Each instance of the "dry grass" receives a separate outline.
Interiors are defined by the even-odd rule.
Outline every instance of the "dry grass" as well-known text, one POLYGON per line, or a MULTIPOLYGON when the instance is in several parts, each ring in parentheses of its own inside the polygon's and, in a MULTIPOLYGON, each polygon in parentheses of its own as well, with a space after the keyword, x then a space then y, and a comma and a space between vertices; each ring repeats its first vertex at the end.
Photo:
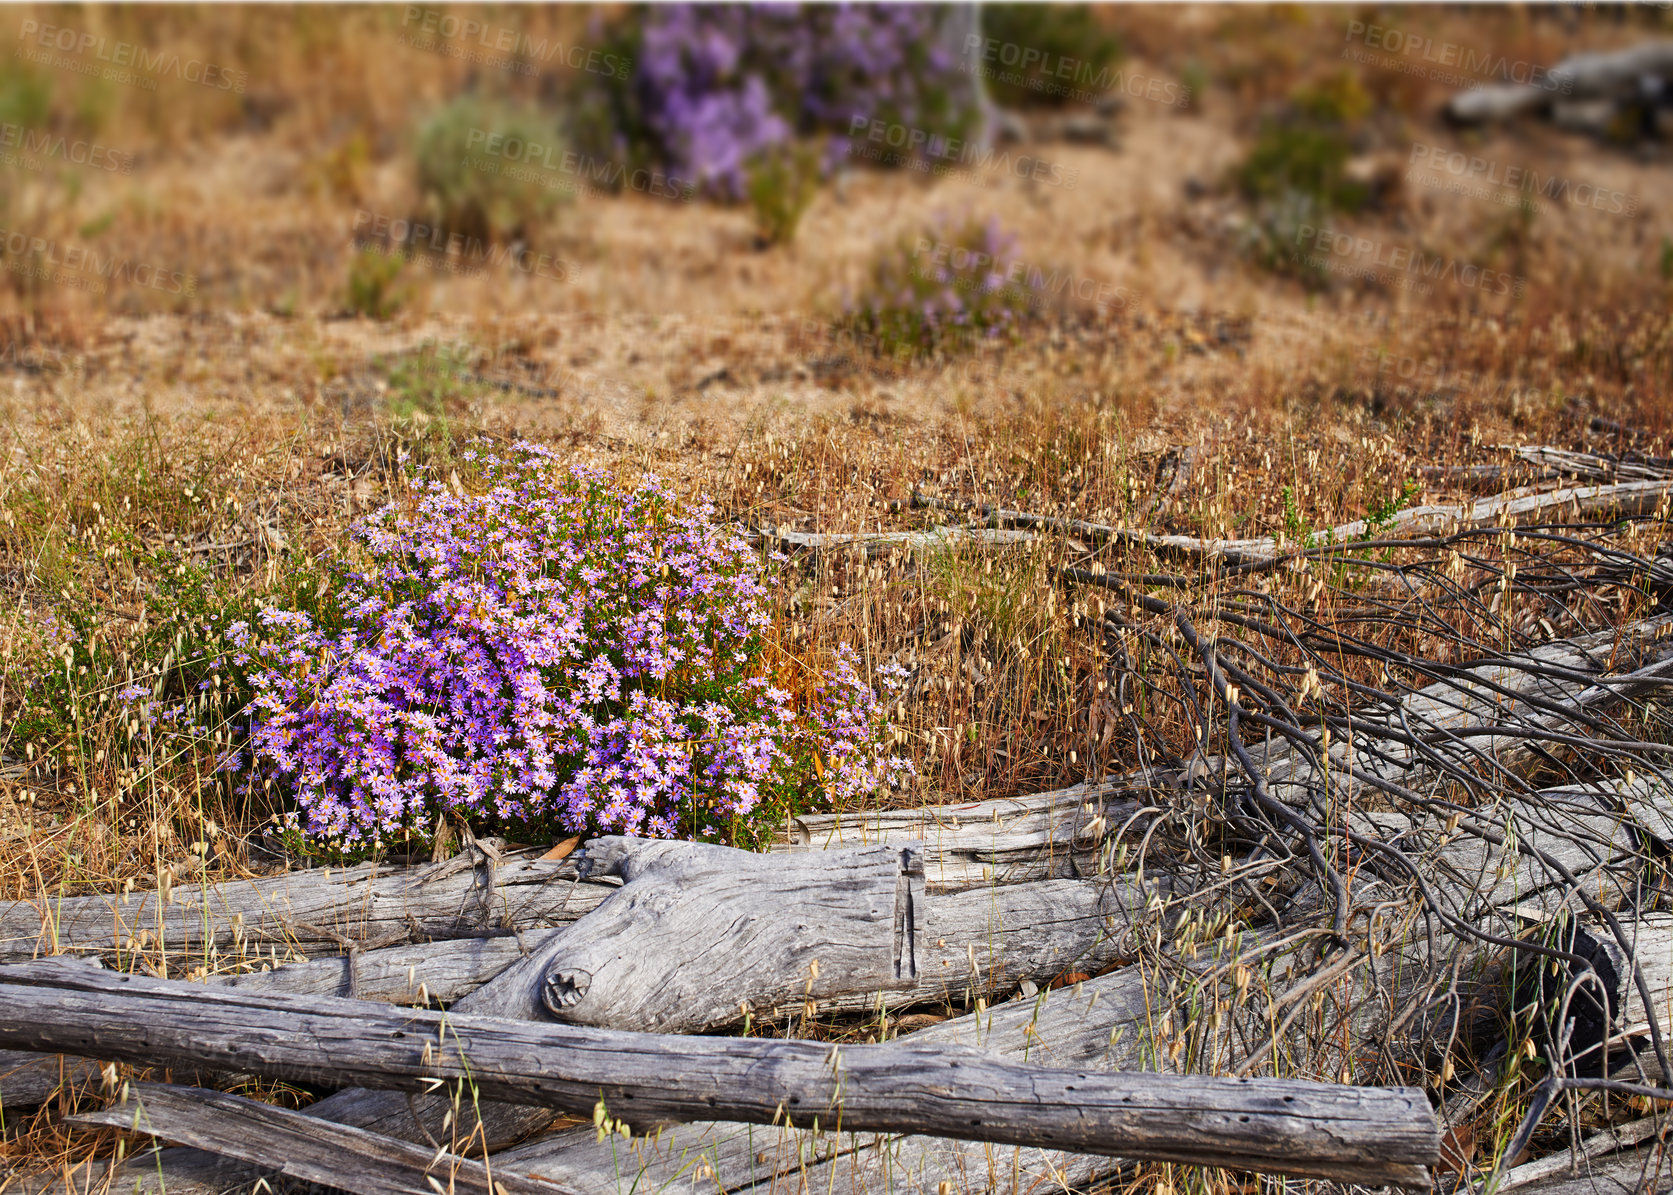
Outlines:
MULTIPOLYGON (((100 31, 239 65, 270 55, 242 99, 186 87, 111 95, 54 74, 54 109, 137 160, 133 174, 91 175, 53 165, 5 189, 6 223, 65 243, 100 243, 199 276, 197 295, 9 287, 0 297, 0 900, 253 873, 272 865, 257 835, 283 794, 248 790, 214 764, 236 737, 236 704, 214 684, 224 622, 260 602, 307 600, 357 515, 399 496, 420 469, 448 470, 471 435, 534 435, 623 470, 650 468, 753 525, 833 532, 929 527, 960 516, 912 507, 913 494, 1216 538, 1323 528, 1379 509, 1429 466, 1495 461, 1504 442, 1668 455, 1673 434, 1673 331, 1662 259, 1667 216, 1648 206, 1631 218, 1560 208, 1519 225, 1497 208, 1406 186, 1343 227, 1525 276, 1518 300, 1447 287, 1425 302, 1369 285, 1311 294, 1243 263, 1226 223, 1242 210, 1225 184, 1264 104, 1335 64, 1351 14, 1339 10, 1209 8, 1114 13, 1140 70, 1205 73, 1213 88, 1191 116, 1132 102, 1118 151, 1055 144, 1040 151, 1082 173, 1073 191, 999 179, 987 190, 864 171, 819 194, 794 245, 758 253, 744 210, 591 196, 556 217, 543 239, 577 267, 568 285, 507 274, 461 279, 409 265, 410 302, 388 323, 341 318, 357 210, 407 215, 416 207, 409 150, 415 124, 465 83, 466 65, 397 44, 400 10, 101 11, 100 31), (1126 288, 1133 300, 1115 311, 1071 310, 976 358, 895 364, 828 330, 873 252, 945 211, 995 213, 1040 266, 1066 265, 1126 288), (133 683, 189 701, 212 734, 190 738, 137 718, 118 693, 133 683), (1161 500, 1183 447, 1196 452, 1189 485, 1161 500)), ((1198 734, 1181 707, 1152 694, 1140 735, 1111 692, 1100 594, 1060 583, 1061 567, 1186 574, 1212 596, 1219 581, 1169 560, 1054 535, 1007 550, 799 558, 787 566, 778 621, 786 649, 815 655, 850 640, 873 667, 894 659, 913 671, 897 720, 925 802, 1038 791, 1194 751, 1198 734)), ((1366 153, 1395 161, 1415 138, 1649 197, 1664 189, 1665 166, 1538 131, 1501 131, 1470 143, 1432 118, 1443 87, 1368 67, 1363 79, 1385 115, 1366 153)), ((1659 10, 1617 24, 1605 13, 1403 11, 1389 23, 1549 64, 1572 43, 1611 47, 1641 35, 1659 10)), ((5 1125, 0 1160, 53 1170, 110 1150, 112 1135, 66 1131, 53 1108, 5 1125)), ((1343 628, 1364 616, 1360 596, 1307 571, 1269 577, 1260 592, 1343 628)), ((1527 1083, 1513 1079, 1477 1131, 1482 1155, 1513 1128, 1527 1083)), ((1231 1189, 1232 1182, 1150 1167, 1131 1190, 1231 1189)), ((521 29, 584 39, 576 12, 516 10, 521 29)), ((890 1026, 847 1022, 806 1031, 864 1038, 890 1026)), ((1237 911, 1226 909, 1190 932, 1216 938, 1237 911)), ((175 959, 184 972, 250 960, 175 959)), ((87 20, 42 7, 10 19, 87 20)), ((1465 494, 1425 483, 1415 501, 1465 494)))

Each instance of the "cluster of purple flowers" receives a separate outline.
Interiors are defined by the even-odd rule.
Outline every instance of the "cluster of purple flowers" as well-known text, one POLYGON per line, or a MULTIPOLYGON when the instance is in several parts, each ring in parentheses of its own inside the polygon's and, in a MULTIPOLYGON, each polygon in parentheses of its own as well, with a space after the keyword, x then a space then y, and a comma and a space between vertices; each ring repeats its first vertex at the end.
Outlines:
POLYGON ((794 138, 824 137, 827 167, 849 151, 848 136, 856 118, 885 121, 942 136, 963 136, 977 117, 976 91, 970 75, 960 71, 957 53, 940 35, 943 8, 929 5, 671 4, 643 6, 633 16, 639 42, 631 51, 635 74, 614 100, 608 120, 612 144, 598 150, 619 153, 633 147, 654 156, 674 175, 699 179, 710 190, 735 199, 743 194, 750 163, 794 138))
POLYGON ((1006 269, 1017 257, 1017 238, 991 217, 985 221, 969 221, 955 228, 942 218, 923 236, 881 252, 873 262, 865 291, 846 301, 846 322, 873 337, 888 351, 909 348, 915 352, 931 352, 958 347, 974 340, 995 338, 1016 328, 1039 304, 1041 296, 1020 283, 1007 281, 1006 269))
POLYGON ((384 509, 356 528, 373 566, 353 575, 340 600, 344 628, 329 635, 302 612, 270 609, 232 630, 234 644, 256 690, 254 754, 291 783, 308 835, 347 845, 427 827, 439 811, 518 824, 551 819, 572 831, 708 837, 800 787, 814 761, 827 797, 844 801, 898 774, 906 765, 883 756, 884 708, 847 653, 803 715, 769 672, 764 635, 771 620, 759 558, 737 528, 716 521, 710 505, 681 506, 654 477, 626 490, 595 469, 565 466, 546 448, 521 442, 504 455, 480 457, 486 492, 470 494, 432 482, 409 504, 384 509))

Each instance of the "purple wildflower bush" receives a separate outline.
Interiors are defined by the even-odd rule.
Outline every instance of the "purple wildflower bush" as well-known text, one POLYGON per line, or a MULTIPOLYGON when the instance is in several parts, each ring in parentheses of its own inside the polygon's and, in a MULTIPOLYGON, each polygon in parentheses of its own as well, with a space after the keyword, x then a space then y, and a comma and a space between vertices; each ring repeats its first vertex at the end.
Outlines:
MULTIPOLYGON (((432 481, 412 501, 380 511, 355 529, 370 565, 351 575, 340 597, 341 629, 328 632, 299 610, 268 609, 231 633, 256 692, 252 744, 256 760, 290 785, 298 806, 290 826, 336 847, 364 847, 405 834, 422 836, 443 815, 503 825, 753 843, 789 810, 822 799, 842 805, 906 776, 911 765, 888 755, 886 708, 845 647, 802 710, 779 682, 786 665, 771 648, 769 590, 761 559, 736 527, 718 521, 710 504, 683 505, 654 477, 624 489, 599 470, 565 465, 544 447, 519 442, 501 455, 471 451, 487 488, 476 494, 432 481)), ((884 670, 884 684, 899 684, 899 670, 884 670)))
POLYGON ((1012 333, 1043 310, 1046 297, 1025 282, 1011 281, 1010 266, 1018 259, 1018 239, 992 218, 953 223, 943 216, 919 236, 907 238, 879 252, 871 264, 865 286, 844 303, 843 323, 876 342, 884 352, 933 353, 958 350, 1012 333))
POLYGON ((700 179, 709 192, 729 199, 743 197, 753 165, 797 139, 820 141, 827 169, 847 154, 855 119, 878 120, 945 136, 964 137, 980 117, 974 78, 962 70, 957 50, 940 33, 945 7, 919 4, 669 4, 636 6, 614 27, 623 40, 616 50, 634 62, 634 74, 623 87, 604 80, 592 92, 578 134, 588 151, 611 157, 631 156, 681 177, 700 179))

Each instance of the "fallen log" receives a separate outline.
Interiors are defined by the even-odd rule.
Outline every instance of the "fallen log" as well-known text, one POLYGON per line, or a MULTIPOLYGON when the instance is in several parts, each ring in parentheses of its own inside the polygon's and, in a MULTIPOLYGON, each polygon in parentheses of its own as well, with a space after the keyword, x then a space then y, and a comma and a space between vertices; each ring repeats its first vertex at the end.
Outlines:
POLYGON ((992 547, 1011 547, 1033 542, 1039 537, 1024 531, 938 526, 926 531, 851 533, 814 533, 764 527, 759 534, 764 541, 803 551, 818 552, 837 550, 859 551, 869 556, 888 551, 920 552, 969 546, 992 547))
POLYGON ((1520 115, 1544 111, 1560 103, 1600 99, 1611 100, 1634 97, 1645 76, 1673 77, 1673 41, 1651 42, 1617 51, 1583 53, 1568 57, 1549 70, 1543 84, 1503 84, 1478 87, 1455 95, 1447 104, 1446 115, 1457 124, 1477 124, 1504 120, 1520 115))
MULTIPOLYGON (((1164 955, 1147 955, 1133 965, 1001 1003, 917 1030, 906 1040, 919 1045, 950 1043, 1047 1066, 1144 1072, 1223 1073, 1240 1062, 1231 1018, 1247 994, 1279 993, 1312 967, 1311 940, 1274 927, 1201 942, 1186 928, 1164 955)), ((919 1136, 895 1138, 764 1132, 734 1123, 692 1123, 634 1144, 625 1164, 622 1142, 600 1145, 589 1131, 561 1131, 499 1154, 510 1165, 540 1169, 578 1185, 624 1192, 697 1176, 725 1191, 764 1191, 788 1174, 806 1189, 939 1191, 939 1184, 1021 1192, 1056 1183, 1084 1183, 1109 1171, 1108 1161, 1081 1154, 1027 1150, 997 1151, 919 1136)), ((1552 803, 1548 825, 1511 823, 1513 832, 1495 842, 1445 827, 1438 817, 1419 822, 1393 814, 1359 814, 1358 830, 1400 841, 1460 912, 1484 924, 1575 906, 1574 893, 1559 890, 1545 864, 1514 846, 1515 839, 1560 861, 1593 895, 1611 900, 1634 888, 1632 877, 1610 868, 1637 845, 1638 827, 1595 792, 1560 790, 1537 794, 1552 803)), ((1371 994, 1389 982, 1389 953, 1380 962, 1364 959, 1337 980, 1338 991, 1371 994)), ((1389 1026, 1383 1006, 1367 1000, 1353 1022, 1352 1051, 1382 1037, 1389 1026)), ((1407 885, 1366 874, 1355 891, 1363 904, 1398 903, 1407 885)), ((1435 940, 1421 934, 1393 953, 1414 976, 1427 975, 1435 940)), ((1459 969, 1465 981, 1492 982, 1482 967, 1496 947, 1480 945, 1459 969)), ((1171 937, 1179 927, 1164 918, 1154 923, 1171 937)), ((1415 982, 1394 994, 1422 995, 1415 982)), ((1128 934, 1128 951, 1142 952, 1128 934)))
MULTIPOLYGON (((1572 1170, 1566 1165, 1552 1173, 1524 1181, 1512 1187, 1499 1186, 1496 1190, 1514 1190, 1523 1195, 1643 1195, 1650 1192, 1665 1192, 1673 1172, 1673 1156, 1662 1146, 1645 1146, 1633 1150, 1604 1156, 1601 1160, 1581 1159, 1572 1170)), ((1557 1159, 1566 1163, 1568 1155, 1556 1155, 1557 1159)), ((1524 1166, 1510 1172, 1513 1177, 1524 1166)))
MULTIPOLYGON (((775 1020, 803 1012, 875 1012, 927 1002, 969 1004, 1029 981, 1041 984, 1074 968, 1103 968, 1132 951, 1132 925, 1143 911, 1172 893, 1171 881, 1120 877, 1115 883, 1057 880, 923 898, 916 872, 902 872, 900 846, 798 856, 763 856, 698 844, 608 838, 589 844, 580 862, 587 871, 611 869, 625 880, 621 889, 588 918, 544 936, 496 977, 461 998, 453 1011, 525 1019, 589 1017, 616 1028, 688 1032, 735 1023, 749 1016, 775 1020), (896 919, 903 875, 913 921, 912 972, 897 974, 905 925, 896 919), (724 945, 703 929, 718 926, 731 936, 724 945)), ((344 1091, 319 1102, 309 1112, 403 1138, 442 1133, 447 1101, 425 1096, 414 1101, 378 1091, 344 1091)), ((468 1133, 480 1128, 491 1149, 513 1141, 551 1119, 546 1110, 484 1101, 454 1118, 468 1133)), ((209 1179, 216 1163, 176 1155, 167 1160, 170 1189, 209 1179)), ((281 970, 240 977, 227 983, 245 991, 274 990, 284 978, 281 970)), ((411 990, 411 974, 394 977, 397 989, 411 990)))
POLYGON ((918 1136, 898 1137, 822 1130, 771 1128, 733 1123, 697 1122, 666 1127, 653 1134, 599 1143, 592 1129, 571 1129, 495 1154, 494 1164, 533 1173, 549 1173, 585 1190, 621 1194, 682 1188, 746 1195, 782 1195, 786 1191, 944 1195, 949 1192, 1018 1195, 1028 1192, 1076 1190, 1119 1164, 1101 1156, 918 1136))
POLYGON ((1540 736, 1570 725, 1589 711, 1615 700, 1669 685, 1667 658, 1673 647, 1673 615, 1655 615, 1621 628, 1578 636, 1461 669, 1405 696, 1390 710, 1365 709, 1356 715, 1353 734, 1331 738, 1327 746, 1308 753, 1286 740, 1269 749, 1257 746, 1249 753, 1263 769, 1273 796, 1299 806, 1321 791, 1328 770, 1344 795, 1377 788, 1372 777, 1415 790, 1444 780, 1460 771, 1486 771, 1488 781, 1497 787, 1511 775, 1511 767, 1537 746, 1540 736), (1627 674, 1614 671, 1617 660, 1630 660, 1641 652, 1652 662, 1627 674))
MULTIPOLYGON (((1304 958, 1281 947, 1289 936, 1299 949, 1319 940, 1278 928, 1243 931, 1224 939, 1181 938, 1166 955, 1093 978, 920 1029, 913 1040, 962 1044, 1058 1066, 1217 1072, 1244 1061, 1232 1048, 1229 1020, 1216 1030, 1214 1013, 1232 999, 1239 966, 1254 973, 1242 986, 1280 994, 1304 958)), ((1613 797, 1566 788, 1536 794, 1549 808, 1518 801, 1449 827, 1441 817, 1413 818, 1391 813, 1355 813, 1351 825, 1356 832, 1396 843, 1421 868, 1430 891, 1458 920, 1503 934, 1513 934, 1535 917, 1549 918, 1581 907, 1576 895, 1545 860, 1566 868, 1593 899, 1611 905, 1638 893, 1642 828, 1637 818, 1611 808, 1613 797)), ((1402 970, 1414 986, 1435 969, 1437 946, 1456 947, 1455 939, 1420 932, 1383 949, 1382 962, 1343 975, 1341 991, 1359 983, 1372 990, 1402 970)), ((1384 878, 1365 866, 1355 890, 1362 908, 1383 901, 1398 909, 1410 891, 1411 878, 1396 871, 1384 878)), ((1483 965, 1500 948, 1478 941, 1460 960, 1463 980, 1484 979, 1483 965)), ((1353 1028, 1356 1038, 1380 1034, 1388 1019, 1369 1011, 1353 1028)), ((1306 904, 1323 898, 1311 885, 1287 904, 1297 921, 1306 904)), ((1413 986, 1393 993, 1403 1013, 1420 994, 1413 986)), ((1657 790, 1641 780, 1634 791, 1648 796, 1657 790)))
POLYGON ((825 850, 881 843, 921 842, 926 888, 931 892, 948 892, 1061 877, 1080 878, 1099 873, 1101 851, 1110 836, 1133 824, 1147 824, 1141 797, 1147 795, 1143 776, 1133 775, 1022 797, 904 809, 873 809, 834 814, 801 814, 792 821, 786 842, 774 844, 773 851, 825 850))
POLYGON ((817 1120, 853 1131, 910 1132, 1171 1162, 1425 1187, 1440 1144, 1434 1117, 1421 1090, 1357 1088, 1287 1080, 1220 1081, 1192 1076, 1120 1075, 1017 1066, 980 1051, 910 1045, 838 1046, 798 1041, 677 1037, 384 1008, 355 1001, 248 994, 110 972, 55 960, 0 967, 0 1046, 113 1057, 121 1060, 233 1066, 285 1079, 345 1081, 412 1092, 459 1081, 483 1098, 520 1101, 585 1115, 599 1102, 639 1124, 717 1116, 755 1124, 817 1120))
MULTIPOLYGON (((1580 519, 1648 517, 1660 509, 1673 493, 1673 479, 1658 479, 1542 490, 1520 489, 1463 503, 1409 507, 1374 525, 1363 518, 1317 532, 1304 547, 1348 546, 1374 537, 1378 542, 1443 534, 1480 526, 1518 525, 1538 520, 1543 516, 1580 519)), ((1207 539, 1048 517, 984 505, 982 514, 995 526, 1045 527, 1082 536, 1096 543, 1120 542, 1147 548, 1161 554, 1220 560, 1233 564, 1266 564, 1298 546, 1270 536, 1236 539, 1207 539)))
POLYGON ((346 1126, 324 1122, 304 1114, 215 1091, 153 1083, 129 1083, 123 1099, 103 1110, 68 1117, 70 1123, 114 1128, 149 1135, 257 1165, 300 1180, 359 1195, 483 1195, 579 1195, 576 1188, 346 1126))
POLYGON ((511 857, 498 861, 481 850, 414 870, 367 863, 352 868, 294 871, 264 879, 168 887, 163 890, 17 901, 0 910, 0 963, 56 954, 139 955, 177 961, 196 953, 199 962, 212 962, 212 951, 231 951, 244 957, 339 953, 347 946, 449 937, 569 923, 598 906, 614 885, 580 882, 570 862, 511 857))
POLYGON ((619 876, 623 885, 592 914, 551 937, 537 952, 477 992, 471 1011, 527 1019, 548 1016, 580 1025, 657 1028, 677 1032, 698 1032, 737 1021, 742 1007, 762 1012, 810 999, 913 989, 925 959, 922 857, 916 846, 879 845, 859 850, 768 856, 716 845, 611 836, 588 842, 579 861, 583 874, 619 876))
POLYGON ((47 1101, 60 1090, 86 1088, 98 1083, 101 1076, 101 1064, 89 1059, 0 1049, 0 1110, 6 1111, 37 1106, 47 1101))
POLYGON ((1641 458, 1635 461, 1591 453, 1572 451, 1545 445, 1506 446, 1521 461, 1539 468, 1554 470, 1564 476, 1601 482, 1641 481, 1666 479, 1673 471, 1666 462, 1641 458))
MULTIPOLYGON (((1595 1171, 1596 1159, 1635 1147, 1652 1137, 1658 1136, 1666 1127, 1665 1118, 1649 1117, 1618 1127, 1607 1127, 1593 1134, 1573 1150, 1561 1151, 1506 1171, 1493 1189, 1496 1194, 1530 1187, 1539 1191, 1547 1191, 1569 1179, 1585 1177, 1595 1171)), ((1603 1165, 1604 1170, 1627 1159, 1617 1158, 1603 1165)))
MULTIPOLYGON (((845 1011, 869 1011, 945 1002, 966 1004, 1014 989, 1022 981, 1044 982, 1067 970, 1104 967, 1124 952, 1123 935, 1128 919, 1154 896, 1167 896, 1173 888, 1164 876, 1145 883, 1131 876, 1107 880, 1045 880, 927 897, 924 906, 922 962, 911 985, 862 987, 848 992, 826 984, 786 1006, 756 1000, 748 1014, 766 1020, 811 1003, 816 1015, 845 1011)), ((395 1004, 454 1004, 520 961, 544 950, 560 929, 534 930, 518 938, 452 939, 383 948, 335 958, 300 961, 269 970, 203 977, 202 982, 253 991, 336 996, 395 1004)), ((744 1014, 734 1003, 712 1027, 730 1026, 743 1020, 744 1014)), ((11 1102, 4 1059, 0 1057, 0 1092, 11 1102)), ((675 1031, 678 1025, 625 1025, 675 1031)))

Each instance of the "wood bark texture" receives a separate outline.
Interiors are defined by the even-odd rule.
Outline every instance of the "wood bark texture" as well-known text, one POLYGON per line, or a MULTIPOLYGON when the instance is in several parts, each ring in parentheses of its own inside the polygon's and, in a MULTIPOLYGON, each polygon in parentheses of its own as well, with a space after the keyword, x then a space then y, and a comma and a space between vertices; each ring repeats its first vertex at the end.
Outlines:
POLYGON ((264 879, 171 887, 166 890, 14 902, 0 910, 0 963, 63 953, 121 956, 145 952, 176 958, 210 949, 337 954, 347 945, 464 936, 513 924, 524 929, 572 922, 597 906, 614 886, 577 882, 572 863, 508 857, 499 863, 481 853, 468 853, 417 870, 368 864, 351 868, 296 871, 264 879))
POLYGON ((848 1047, 796 1041, 654 1035, 411 1010, 396 1011, 358 1001, 249 994, 121 974, 60 962, 35 962, 0 969, 0 1046, 108 1056, 131 1061, 239 1066, 276 1077, 335 1080, 420 1092, 440 1081, 467 1083, 484 1098, 531 1102, 585 1116, 599 1099, 640 1124, 714 1117, 760 1124, 817 1120, 856 1131, 911 1132, 1120 1156, 1426 1187, 1440 1139, 1426 1096, 1414 1089, 1371 1089, 1289 1080, 1219 1080, 1192 1076, 1130 1075, 1019 1066, 980 1051, 899 1043, 848 1047))
POLYGON ((72 1123, 123 1129, 206 1150, 302 1180, 361 1195, 492 1195, 580 1195, 576 1188, 533 1178, 512 1170, 306 1116, 301 1113, 211 1090, 154 1083, 129 1083, 124 1099, 103 1110, 69 1117, 72 1123))

